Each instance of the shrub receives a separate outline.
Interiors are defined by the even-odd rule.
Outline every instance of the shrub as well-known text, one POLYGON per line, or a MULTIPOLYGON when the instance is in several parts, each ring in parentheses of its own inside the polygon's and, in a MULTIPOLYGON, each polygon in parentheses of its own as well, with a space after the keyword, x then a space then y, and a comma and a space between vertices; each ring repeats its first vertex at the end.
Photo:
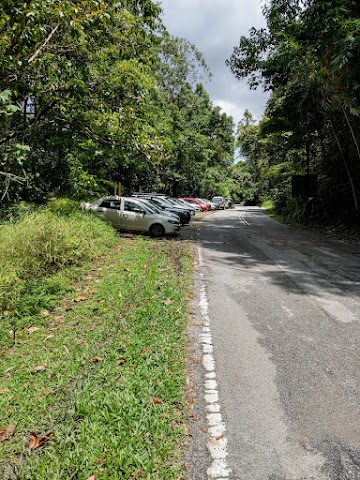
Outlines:
POLYGON ((56 297, 66 288, 67 282, 60 276, 68 267, 80 265, 103 253, 116 242, 117 233, 112 227, 99 219, 81 211, 75 210, 72 202, 62 201, 55 201, 45 208, 23 214, 18 222, 9 222, 0 226, 0 317, 9 316, 13 318, 28 314, 33 314, 44 308, 51 308, 56 297))

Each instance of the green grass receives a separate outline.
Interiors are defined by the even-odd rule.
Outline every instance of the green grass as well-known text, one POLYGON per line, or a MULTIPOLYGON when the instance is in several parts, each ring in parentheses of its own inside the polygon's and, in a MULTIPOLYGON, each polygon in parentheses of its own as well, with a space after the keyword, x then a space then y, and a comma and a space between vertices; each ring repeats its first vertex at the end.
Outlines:
POLYGON ((184 426, 186 421, 184 397, 186 344, 187 298, 191 273, 191 252, 180 242, 135 236, 119 238, 118 244, 92 262, 84 262, 81 267, 65 268, 73 282, 68 293, 53 310, 49 309, 33 316, 17 332, 15 345, 9 330, 0 349, 1 362, 0 379, 0 430, 11 424, 17 425, 14 436, 0 444, 0 476, 1 480, 20 479, 85 479, 96 474, 96 480, 135 479, 177 479, 182 478, 181 445, 184 439, 184 426), (30 432, 36 432, 40 438, 49 432, 54 433, 44 445, 36 449, 29 449, 30 432))

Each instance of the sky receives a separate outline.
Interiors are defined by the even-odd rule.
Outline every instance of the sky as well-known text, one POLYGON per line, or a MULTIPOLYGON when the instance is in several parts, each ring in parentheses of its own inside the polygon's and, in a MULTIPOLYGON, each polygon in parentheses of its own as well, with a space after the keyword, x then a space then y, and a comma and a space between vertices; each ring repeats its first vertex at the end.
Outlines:
POLYGON ((160 0, 164 13, 162 19, 170 34, 178 37, 182 37, 194 44, 203 55, 213 75, 210 82, 203 82, 214 105, 220 106, 223 112, 233 117, 236 126, 246 109, 250 111, 255 118, 260 119, 263 113, 268 95, 263 92, 261 88, 256 91, 250 90, 246 80, 238 81, 225 64, 225 60, 230 57, 235 46, 237 46, 241 35, 247 36, 251 27, 261 28, 265 26, 265 21, 261 12, 261 7, 264 0, 160 0))

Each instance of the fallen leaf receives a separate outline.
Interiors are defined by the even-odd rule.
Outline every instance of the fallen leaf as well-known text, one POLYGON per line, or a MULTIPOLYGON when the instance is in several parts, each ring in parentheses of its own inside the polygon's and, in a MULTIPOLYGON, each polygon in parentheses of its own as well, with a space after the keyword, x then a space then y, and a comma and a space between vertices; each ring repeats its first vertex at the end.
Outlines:
POLYGON ((169 305, 173 303, 173 301, 168 298, 168 299, 163 302, 164 305, 169 305))
POLYGON ((91 292, 88 293, 92 294, 96 294, 97 292, 97 290, 93 290, 95 289, 89 291, 91 292))
POLYGON ((126 361, 125 359, 119 359, 116 363, 116 365, 121 365, 127 362, 126 361))
POLYGON ((91 476, 86 480, 96 480, 96 475, 95 474, 91 476))
POLYGON ((143 266, 145 269, 149 267, 149 265, 148 264, 144 264, 143 266))
POLYGON ((96 356, 94 357, 90 359, 89 358, 89 362, 100 362, 104 360, 104 358, 99 356, 96 356))
POLYGON ((71 311, 73 307, 71 305, 67 304, 66 306, 65 304, 65 311, 71 311))
POLYGON ((44 316, 49 316, 50 314, 51 313, 47 310, 44 310, 40 313, 44 316))
POLYGON ((96 463, 104 463, 108 460, 106 458, 100 457, 102 458, 98 458, 96 461, 96 463))
POLYGON ((31 327, 27 329, 26 329, 29 334, 30 332, 30 334, 35 332, 39 330, 39 328, 37 327, 31 327))
POLYGON ((49 440, 50 436, 53 435, 53 432, 49 432, 42 438, 38 437, 38 435, 34 432, 30 432, 31 437, 32 437, 29 444, 29 448, 31 449, 35 449, 40 447, 49 440))
POLYGON ((164 405, 164 402, 160 399, 156 397, 152 397, 150 401, 155 404, 160 405, 164 405))
POLYGON ((88 300, 88 297, 84 296, 80 296, 76 297, 73 301, 76 303, 88 300))
POLYGON ((40 372, 45 370, 47 367, 47 365, 45 364, 41 365, 38 365, 36 368, 36 372, 40 372))
POLYGON ((2 442, 6 440, 9 440, 13 435, 16 427, 14 424, 10 424, 6 429, 7 430, 0 430, 0 441, 2 442))
POLYGON ((217 437, 216 438, 217 441, 223 439, 224 438, 224 434, 222 434, 217 437))
POLYGON ((202 427, 202 430, 205 434, 207 432, 207 428, 204 424, 202 427))
POLYGON ((46 341, 54 337, 54 335, 50 334, 52 335, 48 335, 45 339, 44 341, 46 341))
POLYGON ((0 389, 0 394, 2 394, 10 392, 10 390, 6 388, 4 389, 0 389))

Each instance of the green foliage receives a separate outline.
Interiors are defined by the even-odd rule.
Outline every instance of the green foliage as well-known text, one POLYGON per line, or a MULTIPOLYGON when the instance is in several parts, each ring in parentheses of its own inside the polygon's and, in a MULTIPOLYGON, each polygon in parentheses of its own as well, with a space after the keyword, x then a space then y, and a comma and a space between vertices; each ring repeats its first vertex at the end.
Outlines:
POLYGON ((22 200, 41 203, 56 195, 65 195, 78 199, 105 194, 112 190, 114 181, 120 180, 125 191, 153 188, 182 193, 200 191, 206 183, 202 177, 208 167, 222 169, 231 162, 233 153, 232 120, 213 106, 203 86, 195 83, 205 75, 211 76, 201 52, 185 39, 171 37, 160 22, 161 7, 153 0, 99 3, 95 0, 32 1, 19 4, 13 0, 8 0, 0 15, 0 24, 4 27, 0 34, 0 128, 0 162, 5 187, 0 193, 7 205, 22 200))
POLYGON ((242 37, 228 63, 237 78, 249 78, 250 87, 255 88, 261 84, 272 93, 267 105, 266 116, 259 125, 259 132, 254 131, 256 142, 251 141, 250 128, 240 132, 239 142, 248 161, 253 162, 256 155, 262 178, 267 178, 270 185, 260 186, 264 194, 273 192, 279 200, 278 205, 285 203, 294 209, 295 215, 302 209, 307 216, 309 208, 298 208, 300 201, 291 201, 289 181, 291 174, 317 173, 319 180, 319 200, 311 211, 318 209, 318 213, 330 218, 336 216, 348 221, 359 221, 360 160, 359 79, 359 64, 353 60, 360 53, 359 4, 351 0, 337 0, 333 2, 322 0, 271 0, 263 7, 268 29, 257 30, 252 28, 248 37, 242 37), (262 151, 255 152, 259 143, 263 146, 262 151))
POLYGON ((74 203, 63 200, 55 200, 50 203, 49 208, 33 211, 24 208, 18 216, 18 221, 6 223, 0 226, 0 308, 3 318, 19 319, 26 315, 33 314, 52 305, 46 305, 47 299, 51 302, 54 291, 64 285, 60 274, 64 269, 73 266, 78 266, 102 253, 115 241, 116 233, 112 228, 97 219, 83 212, 79 212, 74 203))

